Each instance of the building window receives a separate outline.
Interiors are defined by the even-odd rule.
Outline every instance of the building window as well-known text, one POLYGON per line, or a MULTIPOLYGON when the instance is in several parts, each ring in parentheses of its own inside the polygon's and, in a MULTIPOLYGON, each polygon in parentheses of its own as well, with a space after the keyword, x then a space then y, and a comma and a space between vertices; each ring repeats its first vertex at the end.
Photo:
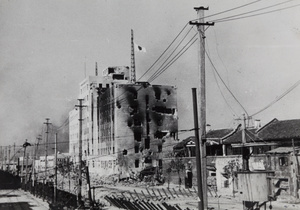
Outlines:
POLYGON ((286 157, 279 157, 279 165, 282 166, 287 166, 288 164, 288 158, 286 157))
POLYGON ((139 144, 136 144, 134 148, 136 154, 137 153, 139 152, 139 144))
POLYGON ((150 147, 150 139, 148 136, 145 140, 145 149, 149 149, 150 147))
POLYGON ((158 165, 160 169, 164 166, 163 165, 162 159, 159 159, 158 161, 158 165))
POLYGON ((162 152, 162 145, 158 145, 158 152, 162 152))
POLYGON ((225 188, 229 188, 229 180, 224 180, 223 187, 225 188))
POLYGON ((135 162, 135 168, 139 168, 139 159, 136 159, 135 162))

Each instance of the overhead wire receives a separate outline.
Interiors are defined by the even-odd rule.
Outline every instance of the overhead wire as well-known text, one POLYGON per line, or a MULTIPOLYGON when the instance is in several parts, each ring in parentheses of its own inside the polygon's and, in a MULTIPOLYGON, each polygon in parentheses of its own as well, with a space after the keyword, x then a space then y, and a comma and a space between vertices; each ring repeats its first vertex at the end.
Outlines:
POLYGON ((251 115, 250 116, 252 117, 264 111, 280 100, 289 93, 293 90, 300 84, 300 80, 299 79, 296 83, 291 86, 291 87, 278 97, 274 98, 276 99, 274 100, 266 106, 260 110, 251 115))
POLYGON ((245 108, 244 107, 240 102, 229 88, 222 78, 215 66, 212 60, 206 50, 205 49, 205 54, 206 54, 213 68, 217 74, 219 78, 225 87, 231 95, 240 106, 243 109, 247 116, 248 117, 249 115, 245 108))
MULTIPOLYGON (((215 20, 213 21, 216 23, 218 23, 230 21, 242 19, 253 17, 267 14, 276 12, 285 10, 293 8, 298 7, 300 6, 300 4, 296 4, 296 5, 285 7, 269 11, 255 14, 251 15, 245 16, 234 18, 227 17, 215 20)), ((236 16, 240 16, 245 14, 241 14, 239 15, 234 15, 236 16)), ((247 12, 248 14, 251 12, 247 12)))
MULTIPOLYGON (((239 6, 226 10, 210 15, 204 16, 206 17, 200 18, 200 19, 203 19, 211 17, 218 15, 223 14, 227 12, 233 11, 237 9, 238 9, 254 4, 259 2, 263 0, 257 0, 252 2, 239 6)), ((193 20, 192 21, 200 20, 199 19, 199 18, 198 18, 193 20)))
POLYGON ((183 28, 177 35, 169 45, 164 51, 152 65, 147 69, 144 73, 138 80, 142 80, 140 79, 145 76, 158 61, 166 52, 176 40, 188 25, 188 23, 186 23, 186 24, 183 28))
POLYGON ((169 59, 175 52, 178 48, 188 35, 192 29, 192 26, 185 35, 177 45, 175 48, 170 54, 167 58, 161 65, 155 73, 153 74, 152 75, 147 81, 151 80, 153 76, 154 78, 155 76, 157 73, 158 72, 159 72, 162 67, 169 59))
MULTIPOLYGON (((221 93, 221 95, 225 102, 232 112, 233 115, 238 116, 229 103, 224 95, 222 91, 219 83, 217 79, 215 71, 211 71, 213 72, 213 75, 215 80, 220 93, 221 93)), ((206 41, 206 45, 208 46, 208 44, 206 41)), ((220 59, 220 56, 219 57, 220 59)))
POLYGON ((158 77, 164 72, 176 61, 196 42, 198 38, 195 38, 196 34, 197 35, 196 33, 193 37, 193 38, 190 39, 188 43, 186 43, 182 49, 168 62, 166 66, 165 66, 161 69, 147 81, 151 82, 153 81, 158 77))

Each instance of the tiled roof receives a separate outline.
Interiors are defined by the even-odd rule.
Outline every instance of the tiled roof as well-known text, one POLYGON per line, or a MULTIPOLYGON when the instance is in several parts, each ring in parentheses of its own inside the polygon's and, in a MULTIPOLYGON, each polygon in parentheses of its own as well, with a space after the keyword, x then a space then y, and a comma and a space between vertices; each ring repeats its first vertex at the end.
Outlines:
POLYGON ((180 149, 184 148, 186 144, 190 141, 196 142, 195 141, 195 137, 193 136, 191 136, 183 140, 174 146, 173 149, 180 149))
MULTIPOLYGON (((255 143, 275 140, 279 140, 296 138, 300 139, 300 119, 288 120, 284 120, 280 121, 275 118, 267 124, 259 129, 251 128, 246 130, 246 143, 255 143)), ((235 129, 226 129, 210 130, 206 135, 207 140, 219 142, 219 140, 222 140, 223 144, 233 144, 242 143, 242 129, 240 125, 235 129)), ((195 139, 194 135, 183 140, 173 147, 175 149, 179 149, 185 147, 186 143, 192 140, 193 142, 195 139)))
MULTIPOLYGON (((230 136, 223 140, 223 144, 229 144, 242 143, 242 130, 241 128, 238 130, 230 136)), ((245 133, 246 143, 252 143, 257 141, 255 134, 256 129, 252 128, 251 129, 247 129, 245 133)))
MULTIPOLYGON (((293 147, 278 147, 278 148, 268 151, 265 153, 274 154, 288 154, 293 152, 293 147)), ((296 151, 299 151, 299 148, 295 148, 296 151)))
POLYGON ((221 139, 228 135, 229 134, 235 130, 233 129, 220 129, 216 130, 211 130, 207 132, 206 137, 208 139, 217 139, 217 138, 221 139))
POLYGON ((300 138, 300 119, 294 119, 294 120, 272 121, 269 125, 265 126, 261 129, 258 130, 258 136, 260 139, 269 140, 279 139, 283 139, 300 138))

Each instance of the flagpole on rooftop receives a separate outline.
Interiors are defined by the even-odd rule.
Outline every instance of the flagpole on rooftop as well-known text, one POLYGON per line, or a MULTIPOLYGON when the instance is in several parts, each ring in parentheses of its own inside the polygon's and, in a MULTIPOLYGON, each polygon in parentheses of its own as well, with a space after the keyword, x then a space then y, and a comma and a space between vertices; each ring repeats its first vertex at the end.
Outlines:
POLYGON ((131 83, 135 83, 136 82, 136 78, 135 63, 134 45, 134 38, 133 31, 131 28, 131 66, 130 79, 131 83))

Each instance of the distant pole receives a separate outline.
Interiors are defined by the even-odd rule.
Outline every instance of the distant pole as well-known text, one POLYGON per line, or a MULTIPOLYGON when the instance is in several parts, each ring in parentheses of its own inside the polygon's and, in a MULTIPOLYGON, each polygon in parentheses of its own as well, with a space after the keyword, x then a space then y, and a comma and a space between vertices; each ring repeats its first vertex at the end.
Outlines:
POLYGON ((46 135, 45 150, 45 178, 44 178, 46 181, 47 183, 47 168, 48 160, 47 162, 48 152, 48 141, 49 125, 52 123, 49 123, 49 120, 51 119, 47 118, 46 117, 46 122, 43 124, 46 124, 46 135))
POLYGON ((8 148, 8 173, 10 169, 10 157, 11 145, 9 145, 8 148))
POLYGON ((24 164, 26 152, 26 149, 27 145, 26 147, 27 140, 26 138, 24 145, 23 143, 24 151, 22 163, 21 176, 21 180, 24 181, 24 177, 23 179, 24 173, 24 164))
POLYGON ((16 145, 14 142, 13 149, 14 153, 13 157, 13 161, 16 168, 16 160, 15 162, 16 158, 16 152, 15 147, 16 149, 16 145))
POLYGON ((57 200, 57 132, 55 135, 55 174, 54 189, 54 204, 56 204, 57 200))
POLYGON ((28 163, 29 153, 27 153, 26 156, 26 167, 25 172, 26 170, 25 177, 25 192, 27 189, 27 184, 28 170, 28 163))
POLYGON ((249 171, 249 164, 250 152, 249 147, 247 147, 245 146, 246 142, 246 119, 245 114, 243 114, 242 125, 242 167, 244 171, 249 171))
POLYGON ((194 124, 195 134, 196 140, 195 138, 196 150, 196 157, 197 173, 198 199, 198 208, 199 210, 203 210, 204 209, 204 205, 202 180, 202 175, 201 154, 201 150, 199 140, 199 131, 198 120, 197 101, 197 93, 196 88, 192 88, 193 100, 194 119, 194 124))
POLYGON ((204 23, 204 10, 208 10, 208 8, 202 7, 196 7, 194 8, 197 12, 198 16, 198 21, 196 22, 189 21, 191 25, 196 25, 198 30, 199 38, 199 46, 198 51, 199 61, 198 65, 199 73, 199 101, 200 99, 199 107, 200 117, 199 121, 200 127, 200 137, 199 139, 201 147, 202 152, 202 156, 201 158, 203 170, 202 169, 203 192, 203 197, 204 209, 206 210, 208 206, 207 195, 207 185, 206 156, 206 89, 205 66, 205 31, 204 26, 212 26, 215 24, 213 23, 204 23))
POLYGON ((296 173, 295 172, 296 176, 296 182, 294 192, 294 196, 297 198, 299 198, 298 189, 299 191, 299 162, 295 149, 294 139, 292 139, 293 153, 293 154, 295 158, 296 162, 295 166, 296 165, 295 169, 296 173))
POLYGON ((79 169, 78 173, 79 173, 78 177, 77 198, 77 202, 79 206, 81 205, 82 201, 82 195, 81 191, 82 185, 82 119, 82 109, 84 106, 82 105, 83 99, 78 99, 79 103, 80 104, 75 106, 78 107, 79 107, 79 164, 78 162, 79 169))

